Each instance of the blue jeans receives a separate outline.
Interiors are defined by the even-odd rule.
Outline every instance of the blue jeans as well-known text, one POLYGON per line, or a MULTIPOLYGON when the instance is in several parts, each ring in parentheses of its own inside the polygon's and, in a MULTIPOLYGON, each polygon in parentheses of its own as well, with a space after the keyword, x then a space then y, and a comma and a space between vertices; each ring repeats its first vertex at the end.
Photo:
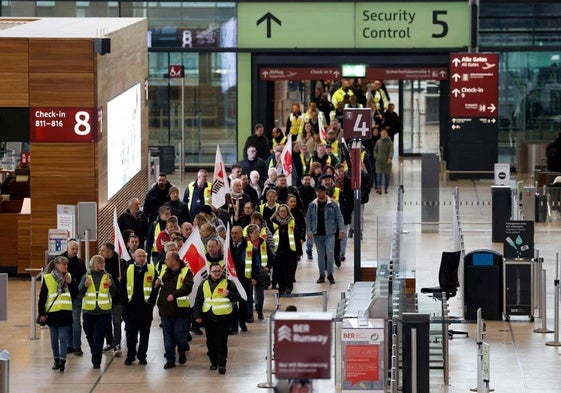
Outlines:
POLYGON ((325 271, 326 269, 329 276, 333 274, 334 257, 335 239, 335 235, 333 234, 331 235, 317 236, 316 234, 314 237, 314 241, 318 255, 317 261, 318 263, 319 277, 325 277, 325 271))
MULTIPOLYGON (((381 188, 382 186, 382 173, 376 173, 377 183, 377 188, 381 188)), ((386 189, 389 185, 390 178, 390 174, 383 174, 384 176, 385 187, 386 189)))
POLYGON ((110 325, 112 317, 110 312, 98 315, 84 312, 83 315, 83 325, 87 340, 90 347, 92 364, 98 367, 101 363, 104 338, 108 327, 110 325))
POLYGON ((307 254, 312 253, 313 244, 313 240, 306 238, 306 252, 307 254))
POLYGON ((178 354, 183 354, 187 351, 188 347, 187 333, 188 329, 188 320, 186 316, 184 317, 161 317, 164 343, 165 355, 167 362, 175 363, 176 346, 178 354))
POLYGON ((71 338, 72 338, 69 342, 70 346, 74 348, 81 348, 81 335, 82 331, 81 322, 82 298, 77 296, 72 303, 72 311, 73 321, 71 334, 71 338))
POLYGON ((65 360, 67 355, 67 349, 70 335, 71 331, 71 326, 49 326, 51 347, 54 358, 59 358, 65 360))
MULTIPOLYGON (((255 309, 258 310, 262 310, 263 308, 265 295, 264 297, 264 287, 260 285, 255 285, 254 288, 255 309)), ((250 311, 250 315, 253 311, 253 305, 252 303, 250 307, 249 303, 249 299, 248 301, 248 308, 250 311)), ((252 298, 252 302, 253 304, 253 299, 252 298)))

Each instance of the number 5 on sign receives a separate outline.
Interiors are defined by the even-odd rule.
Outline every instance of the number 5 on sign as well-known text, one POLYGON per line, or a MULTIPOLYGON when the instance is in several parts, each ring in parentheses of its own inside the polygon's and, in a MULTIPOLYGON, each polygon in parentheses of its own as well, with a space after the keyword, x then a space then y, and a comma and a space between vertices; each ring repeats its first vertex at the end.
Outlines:
POLYGON ((350 108, 344 109, 343 116, 343 126, 345 139, 349 141, 353 139, 371 139, 371 125, 372 121, 371 116, 371 112, 369 108, 350 108))

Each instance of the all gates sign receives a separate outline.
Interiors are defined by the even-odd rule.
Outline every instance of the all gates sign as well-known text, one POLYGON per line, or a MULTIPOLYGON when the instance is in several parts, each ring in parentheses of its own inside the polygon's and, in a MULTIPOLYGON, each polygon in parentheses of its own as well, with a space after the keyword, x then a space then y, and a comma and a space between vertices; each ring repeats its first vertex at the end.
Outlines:
POLYGON ((471 117, 498 117, 498 73, 499 61, 498 54, 460 53, 451 55, 450 64, 450 116, 471 117))

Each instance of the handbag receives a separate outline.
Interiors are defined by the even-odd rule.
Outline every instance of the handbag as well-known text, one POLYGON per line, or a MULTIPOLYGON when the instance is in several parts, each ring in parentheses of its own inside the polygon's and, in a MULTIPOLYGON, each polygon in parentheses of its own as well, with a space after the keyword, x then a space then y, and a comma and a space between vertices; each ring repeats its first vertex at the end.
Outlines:
POLYGON ((258 284, 266 289, 271 285, 271 280, 269 272, 264 269, 266 268, 261 267, 259 273, 258 284))
MULTIPOLYGON (((41 315, 38 315, 36 318, 36 323, 40 325, 41 326, 45 326, 46 324, 46 319, 45 321, 41 320, 41 315)), ((45 314, 48 314, 50 311, 52 307, 58 298, 60 294, 59 292, 47 310, 45 314)))

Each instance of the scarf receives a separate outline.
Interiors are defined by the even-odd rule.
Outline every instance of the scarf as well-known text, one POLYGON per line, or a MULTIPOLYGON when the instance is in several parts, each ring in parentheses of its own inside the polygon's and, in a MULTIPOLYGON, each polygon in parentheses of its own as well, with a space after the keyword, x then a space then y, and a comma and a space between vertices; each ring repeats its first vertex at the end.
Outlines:
POLYGON ((51 271, 53 278, 56 280, 57 284, 57 293, 59 294, 63 293, 66 283, 65 275, 62 275, 56 268, 51 271))
POLYGON ((243 192, 243 191, 239 193, 236 193, 232 191, 231 190, 230 194, 232 198, 232 199, 236 199, 237 200, 242 198, 244 193, 243 192))
POLYGON ((281 217, 277 215, 275 219, 278 223, 279 225, 283 226, 288 225, 289 221, 293 218, 290 215, 283 219, 281 217))

